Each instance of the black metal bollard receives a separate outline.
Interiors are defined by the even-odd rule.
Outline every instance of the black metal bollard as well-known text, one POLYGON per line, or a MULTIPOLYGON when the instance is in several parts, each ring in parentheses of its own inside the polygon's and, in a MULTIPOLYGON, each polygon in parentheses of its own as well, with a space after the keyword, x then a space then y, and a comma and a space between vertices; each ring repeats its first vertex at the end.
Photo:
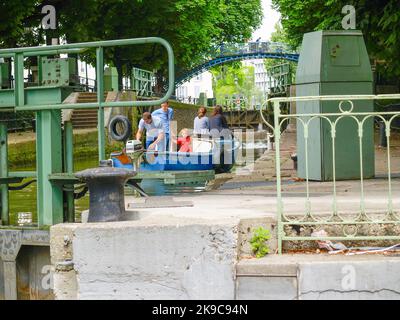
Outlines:
POLYGON ((125 213, 124 185, 128 178, 135 176, 136 172, 127 169, 110 167, 107 162, 103 161, 98 168, 88 169, 76 173, 76 177, 86 182, 88 186, 90 195, 90 200, 88 222, 102 222, 121 221, 125 213))
POLYGON ((382 121, 380 121, 379 124, 379 141, 379 146, 383 147, 387 147, 387 140, 385 128, 385 123, 382 121))
POLYGON ((291 158, 293 161, 293 169, 296 170, 297 170, 297 154, 293 154, 292 153, 291 158))

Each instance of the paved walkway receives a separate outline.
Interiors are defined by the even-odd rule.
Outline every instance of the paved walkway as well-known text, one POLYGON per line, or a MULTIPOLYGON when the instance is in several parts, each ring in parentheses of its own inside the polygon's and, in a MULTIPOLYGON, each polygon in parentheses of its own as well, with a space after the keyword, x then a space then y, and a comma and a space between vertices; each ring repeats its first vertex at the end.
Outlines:
MULTIPOLYGON (((36 133, 34 132, 18 132, 14 133, 9 133, 8 136, 8 145, 17 144, 27 142, 32 142, 36 141, 36 133)), ((74 134, 82 134, 90 132, 97 131, 97 129, 95 128, 91 128, 89 129, 75 129, 73 130, 74 134)))
MULTIPOLYGON (((144 214, 173 216, 178 217, 213 219, 230 218, 237 218, 276 217, 276 207, 275 153, 267 151, 254 165, 239 169, 239 174, 226 174, 218 175, 216 180, 209 187, 211 191, 195 194, 172 197, 177 201, 192 201, 193 207, 158 208, 138 209, 144 214)), ((282 173, 282 191, 284 210, 285 214, 304 214, 306 205, 306 182, 296 179, 296 175, 290 155, 296 151, 296 132, 288 130, 282 137, 282 157, 281 161, 282 173)), ((386 149, 376 147, 376 172, 377 178, 364 180, 364 193, 367 213, 387 213, 388 203, 387 158, 386 149)), ((360 181, 337 181, 337 200, 339 213, 346 214, 357 214, 360 209, 361 190, 360 181)), ((333 201, 333 182, 309 182, 309 194, 312 214, 331 214, 333 201)), ((391 150, 391 159, 393 171, 392 180, 393 207, 395 211, 400 212, 400 140, 399 135, 394 135, 391 150)), ((133 203, 141 200, 128 197, 127 201, 133 203)))
MULTIPOLYGON (((138 209, 142 214, 165 215, 176 217, 211 219, 232 218, 276 217, 277 207, 275 184, 267 183, 250 187, 246 186, 238 189, 223 189, 191 195, 184 195, 171 197, 179 206, 179 201, 192 201, 193 207, 152 208, 138 209)), ((375 214, 379 213, 383 214, 387 212, 388 203, 387 188, 387 181, 383 179, 375 179, 365 182, 365 195, 366 211, 375 214)), ((339 213, 346 215, 359 213, 360 207, 360 189, 358 181, 345 181, 337 183, 337 201, 339 213)), ((283 186, 282 190, 284 209, 284 213, 292 215, 300 215, 304 214, 306 206, 305 182, 294 182, 283 186)), ((311 212, 316 215, 326 215, 332 213, 333 196, 331 183, 313 182, 310 186, 310 192, 311 212)), ((400 213, 400 179, 396 178, 392 181, 393 205, 395 211, 400 213)), ((131 197, 127 197, 126 201, 130 203, 138 202, 143 200, 131 197)), ((159 205, 155 201, 155 206, 159 205)))

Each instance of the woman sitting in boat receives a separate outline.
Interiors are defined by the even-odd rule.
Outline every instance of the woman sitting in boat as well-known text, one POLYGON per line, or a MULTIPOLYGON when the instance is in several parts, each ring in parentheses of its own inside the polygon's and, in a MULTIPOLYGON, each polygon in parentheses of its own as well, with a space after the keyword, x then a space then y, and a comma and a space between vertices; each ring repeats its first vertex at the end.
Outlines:
POLYGON ((221 132, 225 132, 229 130, 228 124, 226 119, 223 113, 222 107, 220 105, 216 105, 218 106, 215 106, 211 117, 209 121, 209 125, 210 133, 213 137, 220 136, 221 132))
POLYGON ((208 135, 210 127, 209 126, 209 119, 206 115, 207 111, 205 107, 200 107, 198 110, 198 115, 194 120, 194 127, 193 133, 196 135, 208 135))

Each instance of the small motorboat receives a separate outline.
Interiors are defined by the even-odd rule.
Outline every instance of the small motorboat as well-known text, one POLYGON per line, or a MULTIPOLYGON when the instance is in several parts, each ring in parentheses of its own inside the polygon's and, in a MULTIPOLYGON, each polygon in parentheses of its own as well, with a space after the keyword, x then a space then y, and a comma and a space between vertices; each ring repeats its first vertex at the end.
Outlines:
POLYGON ((239 150, 240 144, 238 140, 233 138, 229 139, 215 138, 192 138, 192 152, 169 151, 145 150, 139 140, 130 140, 126 142, 126 149, 122 152, 115 152, 111 154, 112 163, 114 167, 121 167, 131 169, 138 171, 182 171, 215 170, 216 173, 222 173, 229 172, 234 165, 239 150))

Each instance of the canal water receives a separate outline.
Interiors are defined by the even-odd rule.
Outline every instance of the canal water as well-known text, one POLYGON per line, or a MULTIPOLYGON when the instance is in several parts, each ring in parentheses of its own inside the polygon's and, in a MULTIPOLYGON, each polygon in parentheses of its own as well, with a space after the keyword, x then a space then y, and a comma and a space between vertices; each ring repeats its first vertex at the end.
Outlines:
MULTIPOLYGON (((31 213, 33 223, 37 223, 37 211, 36 204, 37 194, 36 183, 33 183, 24 189, 19 191, 10 191, 10 221, 11 225, 18 225, 18 214, 31 213)), ((185 193, 195 193, 205 191, 205 183, 198 184, 194 183, 181 185, 165 185, 162 180, 155 180, 149 179, 141 181, 141 186, 146 193, 152 196, 155 195, 159 196, 166 195, 175 195, 185 193)), ((262 141, 258 141, 251 144, 243 144, 241 150, 243 158, 245 158, 245 151, 254 155, 254 160, 258 159, 267 149, 266 143, 262 141)), ((82 170, 89 168, 98 167, 98 162, 95 155, 91 160, 84 159, 76 160, 74 166, 76 172, 82 170)), ((79 221, 82 211, 87 210, 89 206, 89 197, 87 193, 84 197, 75 201, 76 220, 79 221)), ((13 171, 34 171, 35 167, 25 167, 23 168, 14 169, 13 171)), ((125 195, 135 195, 135 192, 131 188, 125 187, 125 195)), ((27 179, 22 182, 25 183, 31 179, 27 179)), ((232 170, 234 171, 238 166, 235 166, 232 170)))
MULTIPOLYGON (((32 222, 37 224, 37 209, 36 205, 37 195, 37 187, 36 183, 32 183, 27 187, 22 190, 9 192, 10 202, 10 225, 18 225, 18 213, 32 213, 32 222)), ((83 170, 89 168, 95 167, 99 164, 95 158, 92 160, 83 159, 74 162, 75 171, 83 170)), ((89 199, 87 195, 82 198, 75 201, 75 205, 76 215, 79 219, 82 211, 87 209, 89 205, 89 199)), ((15 171, 36 171, 35 167, 25 167, 12 170, 15 171)), ((22 182, 24 183, 31 180, 29 177, 22 182)))

